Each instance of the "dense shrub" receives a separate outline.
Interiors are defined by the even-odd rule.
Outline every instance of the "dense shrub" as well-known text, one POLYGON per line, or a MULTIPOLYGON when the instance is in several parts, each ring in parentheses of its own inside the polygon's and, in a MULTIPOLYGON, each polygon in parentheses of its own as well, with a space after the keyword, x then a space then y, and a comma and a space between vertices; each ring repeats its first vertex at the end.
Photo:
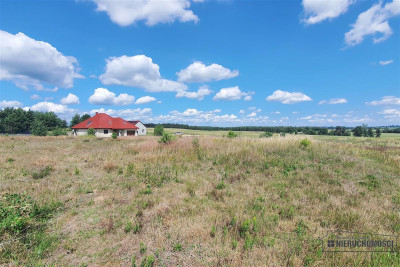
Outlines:
POLYGON ((228 133, 227 137, 230 138, 234 138, 238 136, 238 134, 231 130, 228 132, 228 133))
POLYGON ((261 133, 260 136, 261 137, 272 137, 273 135, 273 133, 269 132, 263 132, 265 133, 261 133))
POLYGON ((154 129, 154 135, 157 136, 163 136, 164 131, 164 127, 161 125, 156 125, 154 129))
POLYGON ((311 141, 307 139, 304 139, 300 141, 300 146, 303 148, 307 148, 311 143, 311 141))
POLYGON ((67 133, 67 129, 58 127, 58 128, 55 129, 52 133, 53 136, 68 135, 67 133))
POLYGON ((167 132, 164 132, 162 135, 162 136, 159 140, 160 143, 164 143, 165 144, 170 142, 174 140, 175 138, 176 137, 172 136, 173 135, 167 132))
POLYGON ((112 134, 112 138, 115 139, 117 139, 117 136, 116 132, 113 132, 112 134))
POLYGON ((95 135, 96 133, 96 132, 93 128, 89 128, 87 132, 88 135, 95 135))

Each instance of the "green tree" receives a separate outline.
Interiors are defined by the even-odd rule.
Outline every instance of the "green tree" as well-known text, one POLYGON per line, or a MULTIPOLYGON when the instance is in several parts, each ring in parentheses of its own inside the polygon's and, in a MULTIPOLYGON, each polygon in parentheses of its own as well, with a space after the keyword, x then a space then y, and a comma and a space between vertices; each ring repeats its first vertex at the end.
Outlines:
POLYGON ((51 131, 58 127, 65 128, 66 128, 66 123, 65 121, 60 119, 54 112, 45 112, 47 113, 36 112, 35 116, 35 120, 41 120, 47 128, 47 129, 51 131))
POLYGON ((29 131, 30 122, 27 119, 27 112, 19 108, 17 109, 10 109, 8 114, 7 115, 4 120, 4 124, 5 132, 10 133, 25 133, 29 131))
POLYGON ((367 132, 367 136, 370 137, 374 137, 374 134, 372 128, 368 128, 367 132))
POLYGON ((113 140, 114 139, 117 139, 117 133, 115 132, 113 132, 111 136, 113 140))
POLYGON ((70 127, 72 127, 76 125, 81 122, 81 118, 79 114, 75 114, 72 118, 70 123, 70 127))
POLYGON ((156 125, 154 129, 154 135, 157 136, 162 136, 164 132, 164 128, 163 125, 156 125))
POLYGON ((353 135, 357 137, 359 137, 363 136, 363 128, 360 126, 355 127, 352 131, 353 131, 353 135))
POLYGON ((369 125, 365 124, 362 124, 361 128, 362 126, 362 136, 367 137, 368 135, 367 130, 367 126, 369 125))
POLYGON ((376 132, 375 134, 378 139, 381 135, 381 132, 379 127, 378 129, 377 127, 376 132))
POLYGON ((80 122, 82 122, 92 117, 88 114, 84 114, 84 116, 83 114, 79 121, 80 122))
POLYGON ((46 136, 48 130, 46 126, 42 120, 35 119, 31 127, 31 132, 33 135, 42 136, 46 136))

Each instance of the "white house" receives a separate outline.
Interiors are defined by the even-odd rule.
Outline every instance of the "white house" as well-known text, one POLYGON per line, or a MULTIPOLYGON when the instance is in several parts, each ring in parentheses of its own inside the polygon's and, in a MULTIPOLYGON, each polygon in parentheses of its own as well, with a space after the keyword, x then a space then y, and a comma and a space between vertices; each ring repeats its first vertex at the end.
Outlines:
POLYGON ((127 121, 130 123, 136 126, 137 128, 138 126, 138 135, 146 135, 147 131, 146 132, 146 128, 145 126, 141 121, 137 120, 138 121, 127 121))
POLYGON ((87 135, 88 129, 95 129, 95 136, 100 137, 111 137, 113 132, 117 133, 118 136, 132 136, 139 135, 139 128, 133 124, 118 117, 114 118, 104 113, 97 113, 92 117, 72 127, 73 133, 75 135, 87 135))

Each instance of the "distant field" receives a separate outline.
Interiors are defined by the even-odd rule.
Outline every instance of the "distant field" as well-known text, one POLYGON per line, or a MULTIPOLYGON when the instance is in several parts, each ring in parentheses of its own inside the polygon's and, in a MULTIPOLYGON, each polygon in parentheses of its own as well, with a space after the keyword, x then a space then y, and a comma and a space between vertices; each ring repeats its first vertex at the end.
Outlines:
POLYGON ((284 137, 258 138, 259 132, 240 132, 241 138, 230 139, 222 136, 228 132, 211 132, 174 129, 165 129, 170 132, 181 131, 191 136, 183 136, 168 144, 160 144, 150 128, 148 136, 119 138, 115 140, 90 137, 32 137, 0 136, 0 261, 0 265, 11 266, 263 266, 400 266, 399 248, 396 253, 322 253, 319 239, 329 230, 396 235, 400 235, 400 140, 397 135, 384 134, 381 138, 370 138, 288 135, 284 137), (306 145, 299 144, 305 137, 312 142, 306 145))
MULTIPOLYGON (((179 132, 183 132, 183 135, 207 136, 220 136, 220 137, 228 135, 228 131, 215 131, 195 130, 184 129, 174 128, 164 128, 165 131, 171 133, 179 132)), ((256 131, 252 132, 248 131, 236 131, 240 137, 258 137, 263 132, 259 131, 256 131)), ((149 135, 153 135, 154 129, 155 128, 147 128, 147 134, 149 135)))
MULTIPOLYGON (((222 137, 227 135, 228 131, 214 131, 198 130, 194 130, 174 128, 165 128, 164 130, 170 133, 183 132, 183 135, 206 136, 218 136, 222 137)), ((262 131, 234 131, 241 137, 259 137, 262 131)), ((338 139, 350 141, 355 141, 360 138, 361 141, 363 138, 357 137, 349 137, 329 136, 313 136, 319 138, 319 137, 333 140, 338 139)), ((394 133, 382 133, 380 139, 400 139, 400 134, 394 133)), ((147 135, 153 135, 154 128, 147 128, 147 135)), ((275 136, 279 136, 279 134, 274 134, 275 136)), ((289 133, 285 135, 290 135, 289 133)), ((305 136, 300 134, 299 134, 301 136, 305 136)), ((365 140, 369 138, 364 138, 365 140)))

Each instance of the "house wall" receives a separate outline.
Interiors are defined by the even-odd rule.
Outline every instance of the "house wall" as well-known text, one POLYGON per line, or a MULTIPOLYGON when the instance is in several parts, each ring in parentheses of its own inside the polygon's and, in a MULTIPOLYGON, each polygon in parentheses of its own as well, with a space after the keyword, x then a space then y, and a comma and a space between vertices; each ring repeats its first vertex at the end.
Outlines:
POLYGON ((138 122, 135 126, 139 128, 138 131, 138 135, 146 135, 147 131, 145 126, 142 124, 144 123, 138 122))
POLYGON ((76 130, 76 135, 79 136, 83 135, 87 135, 87 129, 76 129, 75 132, 76 130))
POLYGON ((113 130, 111 129, 95 129, 96 131, 96 137, 111 137, 113 132, 113 130), (104 134, 104 130, 108 130, 108 134, 104 134))
MULTIPOLYGON (((111 137, 113 132, 113 130, 111 129, 95 129, 96 133, 95 136, 98 137, 111 137), (108 130, 108 134, 104 134, 104 130, 108 130)), ((76 129, 76 135, 78 136, 87 135, 87 130, 89 129, 76 129)), ((116 132, 118 135, 119 136, 127 136, 127 130, 125 129, 121 129, 123 130, 116 130, 116 132)))

